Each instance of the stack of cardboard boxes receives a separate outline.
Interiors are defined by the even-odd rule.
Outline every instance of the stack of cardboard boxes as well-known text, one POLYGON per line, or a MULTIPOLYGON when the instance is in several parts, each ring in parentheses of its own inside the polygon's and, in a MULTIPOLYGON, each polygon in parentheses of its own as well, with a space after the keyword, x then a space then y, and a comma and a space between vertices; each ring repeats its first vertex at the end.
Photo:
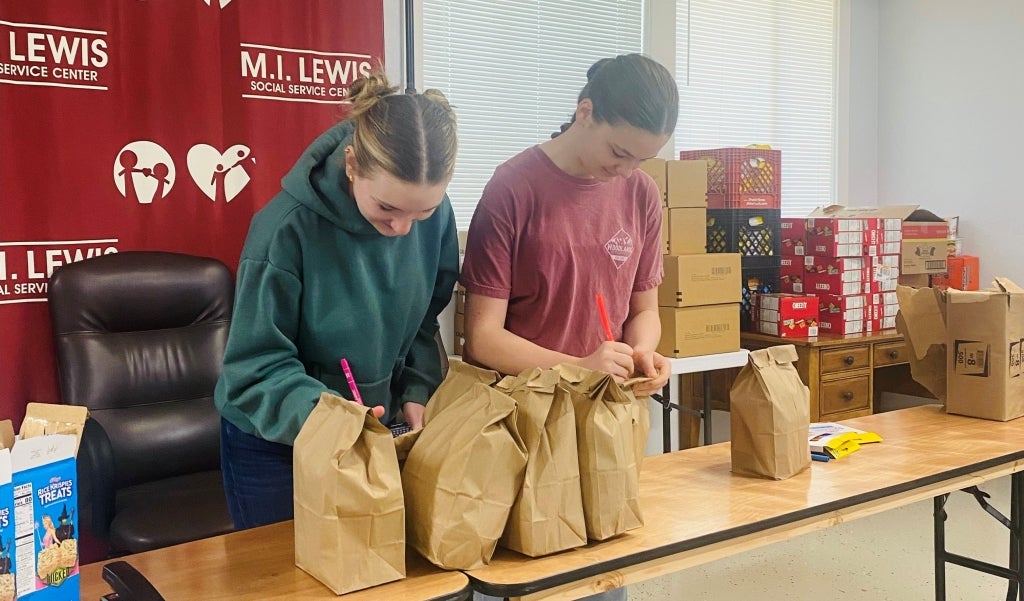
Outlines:
POLYGON ((819 311, 818 327, 821 333, 852 334, 894 328, 898 305, 895 292, 897 284, 927 285, 929 273, 945 272, 946 264, 944 249, 947 244, 947 226, 945 221, 931 213, 912 206, 873 207, 832 207, 817 210, 807 218, 783 218, 781 287, 784 292, 812 294, 818 297, 819 311))
POLYGON ((739 349, 740 256, 736 253, 706 254, 707 165, 705 161, 667 161, 663 159, 652 159, 641 164, 641 168, 653 177, 662 193, 663 201, 664 280, 658 291, 662 332, 658 352, 667 357, 685 357, 734 351, 739 349))

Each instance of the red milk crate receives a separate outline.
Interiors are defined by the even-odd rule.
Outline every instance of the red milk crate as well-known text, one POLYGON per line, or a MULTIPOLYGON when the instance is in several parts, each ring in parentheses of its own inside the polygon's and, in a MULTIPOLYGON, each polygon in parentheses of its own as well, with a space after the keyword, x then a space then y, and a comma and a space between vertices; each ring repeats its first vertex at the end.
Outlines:
POLYGON ((769 149, 747 148, 720 148, 685 151, 680 151, 680 160, 706 159, 708 164, 708 184, 707 205, 709 209, 716 208, 780 209, 781 151, 769 149))

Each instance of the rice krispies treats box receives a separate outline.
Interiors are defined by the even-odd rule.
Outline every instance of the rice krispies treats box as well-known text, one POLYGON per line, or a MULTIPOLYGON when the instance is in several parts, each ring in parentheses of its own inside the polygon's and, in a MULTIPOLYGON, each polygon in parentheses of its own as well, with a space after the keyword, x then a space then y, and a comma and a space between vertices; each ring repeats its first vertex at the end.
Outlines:
POLYGON ((14 561, 16 568, 17 599, 33 601, 80 601, 79 582, 78 542, 75 524, 78 502, 78 489, 75 457, 78 440, 74 435, 54 434, 19 440, 15 443, 11 456, 13 469, 14 561))
POLYGON ((4 447, 0 452, 0 601, 12 601, 16 598, 15 569, 15 525, 13 503, 12 467, 10 450, 4 447))

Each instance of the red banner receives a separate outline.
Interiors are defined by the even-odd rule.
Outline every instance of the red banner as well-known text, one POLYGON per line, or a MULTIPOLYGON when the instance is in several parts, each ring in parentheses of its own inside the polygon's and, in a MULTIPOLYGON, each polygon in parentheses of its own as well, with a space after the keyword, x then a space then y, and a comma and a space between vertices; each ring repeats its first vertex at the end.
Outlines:
POLYGON ((343 101, 352 80, 383 64, 383 3, 358 0, 181 0, 166 2, 127 0, 38 1, 0 4, 0 417, 21 421, 27 401, 59 402, 46 295, 47 279, 56 267, 91 256, 126 250, 165 250, 217 257, 234 269, 252 215, 280 189, 280 180, 309 142, 344 115, 343 101))

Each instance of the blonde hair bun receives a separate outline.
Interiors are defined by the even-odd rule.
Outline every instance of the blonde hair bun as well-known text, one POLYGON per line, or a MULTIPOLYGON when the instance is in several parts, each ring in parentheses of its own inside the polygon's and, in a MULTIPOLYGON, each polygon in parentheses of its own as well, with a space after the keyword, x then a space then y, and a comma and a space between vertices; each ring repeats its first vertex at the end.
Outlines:
POLYGON ((455 113, 450 104, 446 96, 439 89, 427 89, 421 94, 427 99, 440 105, 451 118, 454 122, 455 118, 455 113))
POLYGON ((349 87, 349 101, 352 105, 351 116, 355 117, 367 111, 383 98, 397 92, 397 87, 391 85, 384 73, 373 73, 356 80, 349 87))

